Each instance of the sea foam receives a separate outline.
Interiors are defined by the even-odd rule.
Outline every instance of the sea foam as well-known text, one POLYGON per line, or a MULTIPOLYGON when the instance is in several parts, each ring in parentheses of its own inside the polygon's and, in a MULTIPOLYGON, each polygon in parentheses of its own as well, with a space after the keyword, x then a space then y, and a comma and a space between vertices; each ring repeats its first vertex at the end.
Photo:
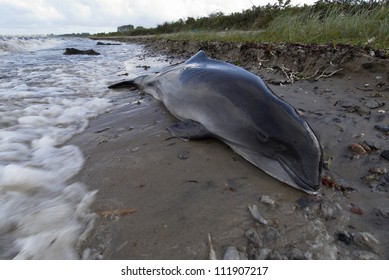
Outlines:
POLYGON ((77 146, 65 144, 70 138, 86 129, 90 119, 126 103, 125 99, 121 99, 120 105, 112 101, 118 93, 107 90, 107 85, 118 78, 118 71, 125 71, 125 65, 134 65, 140 60, 136 57, 144 51, 141 47, 133 45, 107 46, 96 46, 94 41, 83 39, 46 38, 10 38, 0 37, 0 53, 3 52, 0 63, 0 173, 0 259, 76 259, 82 256, 82 244, 94 222, 95 214, 89 210, 97 191, 92 190, 98 187, 69 182, 82 168, 85 160, 81 150, 77 146), (65 47, 75 47, 81 49, 100 48, 101 56, 66 56, 62 54, 65 47))

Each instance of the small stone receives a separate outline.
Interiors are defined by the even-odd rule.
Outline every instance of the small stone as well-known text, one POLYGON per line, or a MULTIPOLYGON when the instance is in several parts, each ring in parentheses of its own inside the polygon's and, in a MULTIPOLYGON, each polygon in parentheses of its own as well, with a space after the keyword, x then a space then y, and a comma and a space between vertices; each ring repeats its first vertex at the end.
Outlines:
POLYGON ((303 209, 307 207, 313 202, 310 198, 311 197, 309 197, 305 195, 306 196, 304 196, 297 200, 297 203, 300 208, 303 209))
POLYGON ((268 196, 264 195, 262 195, 260 199, 260 203, 261 201, 262 203, 270 206, 274 206, 275 204, 274 200, 268 196))
POLYGON ((271 252, 271 249, 267 248, 262 248, 258 250, 255 256, 255 259, 258 260, 266 260, 271 252))
POLYGON ((135 147, 131 149, 132 152, 136 152, 140 150, 140 147, 135 147))
POLYGON ((327 219, 334 218, 334 212, 335 212, 333 207, 327 203, 323 202, 320 205, 320 210, 323 216, 327 219))
POLYGON ((64 53, 62 54, 67 55, 99 55, 101 54, 97 52, 92 49, 86 50, 81 50, 73 48, 66 48, 64 53))
POLYGON ((375 143, 377 142, 369 141, 364 141, 364 143, 370 147, 372 149, 379 150, 380 148, 379 144, 375 143))
POLYGON ((359 144, 355 143, 353 143, 349 145, 348 148, 352 153, 359 155, 366 155, 367 153, 365 149, 359 144))
POLYGON ((278 251, 274 250, 270 252, 267 258, 267 259, 272 260, 285 260, 286 258, 287 257, 282 256, 278 251))
POLYGON ((349 234, 345 232, 338 232, 337 235, 337 239, 341 242, 347 245, 350 245, 353 240, 352 236, 349 234))
POLYGON ((389 150, 385 150, 379 155, 386 160, 388 160, 389 162, 389 150))
POLYGON ((375 250, 377 248, 375 247, 381 243, 370 233, 368 232, 357 232, 359 233, 355 233, 353 237, 356 244, 362 247, 364 247, 375 250))
POLYGON ((351 212, 358 215, 362 215, 364 214, 363 210, 359 207, 355 206, 352 206, 350 209, 351 212))
POLYGON ((188 159, 190 154, 188 151, 183 151, 185 152, 182 152, 177 155, 179 159, 184 160, 188 159))
POLYGON ((358 251, 354 251, 353 254, 357 259, 362 260, 378 260, 379 258, 379 256, 371 252, 359 250, 358 251))
POLYGON ((361 143, 361 145, 365 150, 365 151, 369 153, 370 151, 371 153, 371 148, 365 143, 361 143))
POLYGON ((382 175, 387 173, 387 168, 383 167, 376 167, 372 168, 368 171, 374 174, 382 175))
POLYGON ((385 132, 389 132, 389 125, 375 125, 374 128, 381 131, 385 132))
POLYGON ((381 103, 375 100, 370 100, 366 102, 365 105, 367 108, 371 109, 375 109, 380 107, 384 105, 385 105, 385 103, 381 103))
POLYGON ((255 229, 251 228, 248 230, 247 230, 245 234, 249 241, 259 247, 263 246, 263 243, 259 235, 255 229))
POLYGON ((371 174, 373 175, 368 175, 363 177, 363 179, 367 185, 368 184, 371 187, 375 187, 379 184, 378 179, 379 181, 379 175, 377 174, 371 174))
POLYGON ((267 221, 262 215, 259 211, 256 205, 249 205, 248 207, 249 211, 254 219, 261 223, 262 224, 267 225, 268 223, 267 221))
POLYGON ((266 234, 264 240, 265 238, 265 242, 267 242, 272 241, 276 239, 280 236, 280 232, 276 229, 272 227, 268 227, 266 234))
POLYGON ((287 253, 287 255, 288 259, 293 260, 301 260, 305 259, 304 253, 299 249, 297 248, 294 248, 290 249, 287 253))
POLYGON ((223 260, 240 260, 240 256, 239 252, 235 247, 231 246, 229 247, 228 247, 224 255, 223 260))

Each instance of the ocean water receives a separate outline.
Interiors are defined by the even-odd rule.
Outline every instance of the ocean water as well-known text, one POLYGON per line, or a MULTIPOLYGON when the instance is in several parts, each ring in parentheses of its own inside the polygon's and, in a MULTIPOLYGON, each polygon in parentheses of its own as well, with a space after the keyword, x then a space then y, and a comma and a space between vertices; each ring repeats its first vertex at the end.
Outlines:
POLYGON ((144 57, 145 49, 140 46, 129 44, 96 46, 96 42, 88 39, 49 37, 0 37, 0 259, 79 259, 82 254, 79 249, 92 226, 96 215, 88 210, 94 199, 96 186, 86 186, 81 183, 68 184, 69 179, 80 171, 84 163, 82 151, 76 146, 66 145, 66 141, 86 128, 90 119, 126 103, 124 98, 121 102, 113 102, 119 93, 107 89, 107 85, 120 79, 120 74, 127 73, 135 75, 144 70, 141 66, 146 64, 162 68, 167 62, 161 57, 144 57), (74 55, 70 56, 62 55, 66 47, 72 47, 80 49, 93 49, 102 54, 98 56, 74 55))

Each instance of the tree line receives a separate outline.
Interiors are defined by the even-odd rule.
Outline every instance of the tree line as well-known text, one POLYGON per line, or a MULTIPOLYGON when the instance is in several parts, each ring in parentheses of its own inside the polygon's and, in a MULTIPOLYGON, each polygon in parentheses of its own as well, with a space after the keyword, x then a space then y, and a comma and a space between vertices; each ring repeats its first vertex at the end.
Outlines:
POLYGON ((361 12, 375 9, 380 6, 389 6, 389 0, 318 0, 313 5, 293 6, 290 4, 291 0, 278 0, 277 4, 268 4, 265 6, 254 6, 241 12, 237 12, 226 15, 221 12, 213 13, 206 17, 202 17, 196 18, 190 17, 171 22, 165 22, 154 28, 145 28, 141 26, 126 31, 109 33, 108 35, 125 35, 129 36, 146 35, 155 35, 181 32, 212 31, 241 30, 257 30, 266 29, 274 19, 284 14, 288 15, 301 14, 314 14, 319 17, 324 17, 335 10, 339 13, 350 15, 356 14, 361 12))

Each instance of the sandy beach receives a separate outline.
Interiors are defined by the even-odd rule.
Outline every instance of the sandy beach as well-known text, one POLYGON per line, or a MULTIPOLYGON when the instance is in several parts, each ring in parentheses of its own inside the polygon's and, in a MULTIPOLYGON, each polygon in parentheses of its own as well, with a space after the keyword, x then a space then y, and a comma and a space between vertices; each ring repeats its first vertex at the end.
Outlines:
MULTIPOLYGON (((247 44, 178 42, 166 40, 158 42, 146 39, 137 41, 145 45, 151 55, 165 54, 172 63, 185 60, 202 48, 210 57, 234 63, 260 76, 269 84, 273 91, 300 111, 318 136, 322 145, 327 168, 323 170, 324 183, 318 195, 309 195, 285 185, 269 176, 243 159, 220 141, 212 139, 184 141, 171 137, 165 127, 177 121, 160 102, 147 95, 139 95, 138 91, 120 90, 124 99, 132 103, 93 119, 86 131, 67 142, 80 147, 86 158, 84 168, 73 180, 99 189, 93 209, 98 215, 94 230, 80 250, 86 259, 208 259, 210 250, 209 234, 218 259, 223 257, 230 246, 244 259, 389 259, 389 174, 389 162, 382 155, 388 148, 388 134, 376 127, 388 127, 389 93, 389 61, 374 54, 349 47, 335 49, 328 47, 279 46, 247 44), (248 205, 256 205, 268 224, 255 222, 248 209, 248 205), (362 145, 365 152, 359 153, 350 150, 350 144, 362 145)), ((121 102, 120 97, 113 102, 121 102)))

